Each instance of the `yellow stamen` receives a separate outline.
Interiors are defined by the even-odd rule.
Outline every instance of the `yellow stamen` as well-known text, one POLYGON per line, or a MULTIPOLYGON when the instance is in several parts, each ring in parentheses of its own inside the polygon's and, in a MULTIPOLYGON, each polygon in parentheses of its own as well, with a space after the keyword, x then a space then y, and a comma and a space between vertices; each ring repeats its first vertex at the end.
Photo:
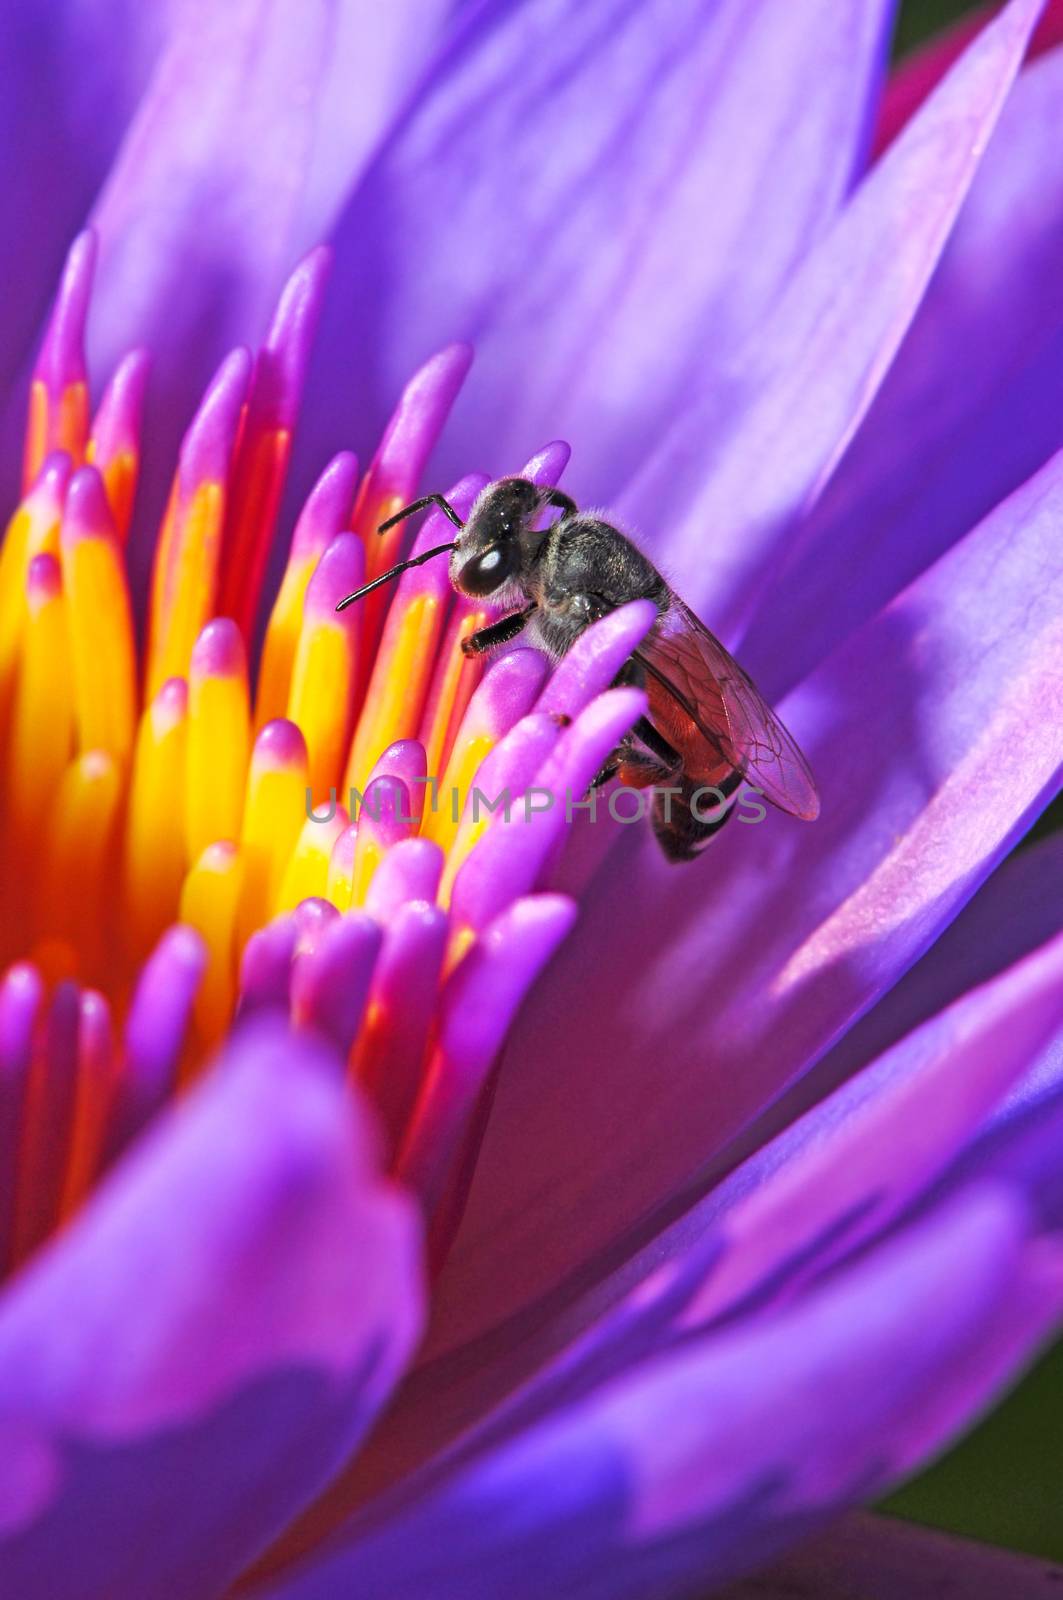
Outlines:
POLYGON ((461 649, 462 641, 484 626, 488 619, 486 612, 478 611, 454 618, 441 650, 420 736, 426 751, 429 773, 439 773, 448 756, 460 722, 483 673, 483 662, 475 657, 466 657, 461 649))
MULTIPOLYGON (((112 508, 117 532, 123 542, 127 536, 132 514, 138 466, 137 457, 131 450, 117 452, 101 469, 108 501, 112 508)), ((85 456, 88 462, 95 463, 95 454, 91 440, 85 456)))
POLYGON ((38 553, 58 556, 62 498, 69 466, 65 457, 58 457, 51 468, 25 497, 9 521, 0 550, 0 713, 8 703, 13 685, 24 621, 27 572, 31 562, 38 553))
POLYGON ((180 899, 179 921, 196 929, 203 939, 207 955, 206 968, 194 1003, 194 1020, 197 1034, 204 1047, 211 1046, 221 1039, 232 1017, 236 991, 235 929, 242 877, 239 846, 230 841, 220 841, 207 847, 186 876, 180 899))
POLYGON ((351 879, 351 908, 364 906, 372 880, 387 848, 367 825, 358 830, 353 857, 351 879))
POLYGON ((367 576, 372 579, 398 561, 404 537, 403 525, 398 525, 383 535, 378 534, 379 527, 404 507, 408 497, 400 494, 373 494, 372 477, 369 473, 361 486, 352 518, 352 525, 366 539, 367 555, 367 576))
POLYGON ((315 804, 323 803, 340 780, 350 728, 357 664, 356 634, 350 620, 333 612, 306 617, 294 660, 287 717, 302 729, 308 748, 310 784, 315 804))
POLYGON ((325 895, 341 914, 350 911, 352 904, 354 867, 357 833, 357 825, 349 825, 335 840, 330 856, 325 895))
POLYGON ((185 784, 188 723, 188 690, 184 679, 166 681, 141 718, 134 755, 124 853, 124 891, 129 953, 138 961, 144 958, 172 920, 186 865, 184 829, 176 824, 185 784))
POLYGON ((217 604, 224 525, 228 507, 227 487, 233 447, 241 417, 251 368, 249 353, 240 349, 223 361, 183 441, 178 464, 153 564, 148 655, 147 692, 151 697, 168 677, 188 675, 191 650, 203 627, 216 613, 234 614, 217 604))
POLYGON ((212 613, 217 576, 225 504, 222 486, 216 482, 203 482, 183 505, 175 495, 169 506, 160 543, 164 557, 157 562, 153 581, 147 693, 152 698, 166 679, 187 674, 193 645, 212 613))
POLYGON ((278 913, 293 910, 304 899, 319 897, 328 898, 329 869, 333 846, 349 824, 347 812, 337 805, 334 815, 326 821, 307 816, 287 866, 274 910, 278 913))
POLYGON ((289 563, 272 610, 264 639, 255 704, 255 725, 257 730, 269 721, 284 716, 289 707, 292 672, 300 636, 306 591, 316 564, 317 557, 289 563))
MULTIPOLYGON (((331 461, 312 490, 297 520, 288 560, 268 624, 263 647, 256 704, 256 728, 285 714, 288 704, 293 665, 305 614, 304 609, 308 588, 323 555, 349 526, 349 519, 358 473, 357 458, 349 452, 342 452, 331 461)), ((364 574, 364 554, 360 540, 356 548, 361 554, 361 565, 347 592, 361 584, 364 574)), ((339 592, 332 594, 332 606, 341 596, 339 592)), ((350 618, 352 624, 360 623, 360 618, 350 618)))
POLYGON ((345 777, 345 793, 353 788, 362 793, 375 760, 386 747, 397 740, 415 736, 432 671, 443 614, 439 597, 420 593, 404 603, 399 596, 386 624, 384 636, 376 660, 364 706, 355 735, 345 777))
MULTIPOLYGON (((453 749, 440 785, 436 808, 427 810, 422 823, 422 834, 437 843, 445 852, 449 852, 457 836, 464 806, 473 789, 477 770, 498 741, 485 728, 461 733, 453 749)), ((491 815, 484 809, 480 820, 485 826, 491 815)), ((493 803, 495 796, 487 796, 493 803)))
POLYGON ((268 723, 256 739, 248 775, 241 840, 244 871, 237 921, 237 938, 240 951, 253 932, 268 920, 281 890, 288 863, 306 819, 307 765, 306 746, 299 729, 285 720, 268 723))
POLYGON ((250 716, 246 658, 240 631, 228 619, 219 619, 206 627, 192 653, 189 682, 189 727, 184 802, 186 856, 194 862, 208 845, 223 839, 236 840, 239 836, 250 747, 250 716))
POLYGON ((61 540, 63 584, 68 599, 78 741, 81 750, 103 750, 124 762, 131 750, 135 729, 136 677, 132 616, 121 550, 99 476, 93 468, 84 468, 72 479, 64 513, 61 540))
POLYGON ((11 837, 9 843, 13 865, 22 872, 32 864, 34 843, 42 830, 50 801, 72 754, 74 724, 66 600, 62 592, 60 568, 55 556, 41 553, 30 564, 27 580, 26 616, 13 717, 8 774, 11 837))

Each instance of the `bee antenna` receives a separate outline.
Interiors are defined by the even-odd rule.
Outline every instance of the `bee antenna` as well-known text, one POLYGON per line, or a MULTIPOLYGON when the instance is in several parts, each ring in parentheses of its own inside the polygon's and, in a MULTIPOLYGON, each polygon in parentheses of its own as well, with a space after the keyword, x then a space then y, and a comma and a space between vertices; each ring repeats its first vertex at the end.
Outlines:
POLYGON ((381 535, 392 527, 430 505, 434 504, 442 511, 456 528, 462 530, 465 524, 458 514, 441 493, 431 493, 406 506, 379 525, 377 531, 381 535))
POLYGON ((359 599, 413 567, 417 567, 437 555, 451 551, 456 548, 456 543, 448 543, 431 549, 407 560, 390 569, 356 591, 343 598, 335 607, 336 612, 342 611, 359 599))

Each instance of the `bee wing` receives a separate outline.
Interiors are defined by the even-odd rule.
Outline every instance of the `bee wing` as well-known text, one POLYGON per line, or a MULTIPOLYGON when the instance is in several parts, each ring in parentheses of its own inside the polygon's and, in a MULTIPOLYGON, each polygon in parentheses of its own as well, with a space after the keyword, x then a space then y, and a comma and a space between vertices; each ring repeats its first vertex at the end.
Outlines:
POLYGON ((634 655, 648 671, 651 718, 662 723, 661 732, 679 747, 687 771, 696 776, 725 764, 739 771, 777 807, 804 820, 814 820, 819 812, 819 797, 810 769, 797 744, 734 658, 674 592, 668 610, 634 655))

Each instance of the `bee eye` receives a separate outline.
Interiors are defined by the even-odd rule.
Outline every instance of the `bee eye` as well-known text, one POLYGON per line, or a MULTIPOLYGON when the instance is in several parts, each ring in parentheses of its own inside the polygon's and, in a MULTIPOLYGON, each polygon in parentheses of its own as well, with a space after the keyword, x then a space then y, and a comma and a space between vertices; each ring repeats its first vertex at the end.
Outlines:
POLYGON ((465 593, 483 595, 492 593, 514 574, 517 564, 517 552, 508 545, 494 545, 475 556, 471 556, 461 571, 459 585, 465 593))

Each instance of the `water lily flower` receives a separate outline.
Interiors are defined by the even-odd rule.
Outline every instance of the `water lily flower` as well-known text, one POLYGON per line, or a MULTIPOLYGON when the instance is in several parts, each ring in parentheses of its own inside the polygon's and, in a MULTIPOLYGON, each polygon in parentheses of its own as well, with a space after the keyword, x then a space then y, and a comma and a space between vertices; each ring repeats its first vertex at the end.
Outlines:
MULTIPOLYGON (((609 1597, 712 1593, 826 1528, 810 1562, 821 1591, 888 1536, 837 1518, 910 1474, 972 1423, 1063 1324, 1061 841, 1011 851, 1061 787, 1063 681, 1063 305, 1058 294, 1060 50, 1022 66, 1044 6, 1010 0, 938 64, 883 100, 891 1, 445 4, 93 7, 41 28, 19 0, 27 70, 3 105, 8 281, 0 338, 9 523, 0 555, 0 955, 0 1593, 42 1599, 609 1597), (408 536, 376 527, 427 486, 466 512, 489 476, 517 470, 610 510, 750 669, 808 750, 824 799, 816 825, 732 823, 695 866, 666 864, 648 829, 575 807, 645 700, 613 680, 654 619, 638 601, 596 623, 555 670, 518 640, 486 665, 460 648, 495 612, 454 595, 438 560, 338 613, 338 600, 388 568, 408 536)), ((891 1570, 956 1570, 938 1548, 893 1535, 891 1570)), ((964 1555, 965 1592, 999 1593, 1006 1558, 964 1555)), ((434 513, 411 536, 418 554, 444 539, 434 513)))

